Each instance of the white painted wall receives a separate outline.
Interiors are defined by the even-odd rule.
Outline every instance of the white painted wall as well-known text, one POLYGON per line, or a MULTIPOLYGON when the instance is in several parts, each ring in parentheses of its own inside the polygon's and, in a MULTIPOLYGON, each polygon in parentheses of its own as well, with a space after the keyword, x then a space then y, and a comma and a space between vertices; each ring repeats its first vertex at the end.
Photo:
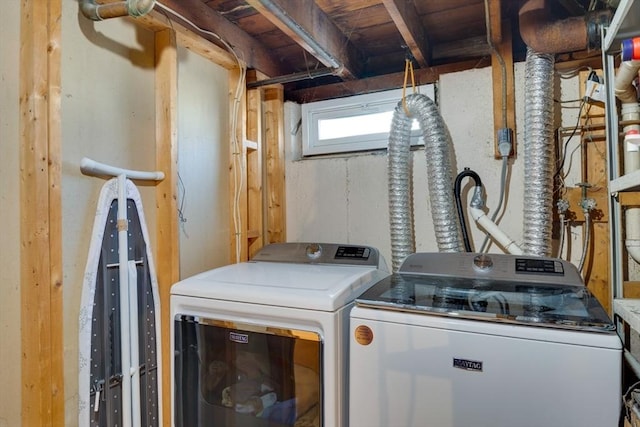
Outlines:
POLYGON ((20 275, 20 249, 19 174, 19 100, 18 89, 19 82, 20 10, 16 1, 14 7, 4 7, 0 17, 0 26, 2 33, 0 40, 0 224, 2 224, 0 252, 0 382, 2 389, 0 393, 0 427, 20 426, 21 393, 15 391, 21 390, 20 323, 20 293, 19 289, 20 275))
POLYGON ((179 71, 178 91, 179 121, 178 128, 179 150, 178 156, 179 172, 183 187, 179 187, 179 201, 183 220, 180 232, 180 274, 182 278, 229 263, 229 183, 228 164, 229 160, 228 117, 228 78, 226 70, 183 48, 179 48, 179 71))
MULTIPOLYGON (((62 188, 64 316, 65 425, 78 425, 78 319, 85 268, 98 196, 106 179, 82 175, 79 168, 80 160, 85 157, 123 168, 142 170, 153 170, 155 165, 155 99, 154 76, 154 38, 152 33, 138 28, 125 19, 116 19, 95 23, 79 15, 77 2, 64 1, 63 5, 62 26, 62 188)), ((144 205, 144 214, 151 240, 155 241, 155 191, 153 186, 138 186, 144 205)))
MULTIPOLYGON (((80 160, 86 156, 98 161, 131 169, 152 170, 155 165, 155 135, 154 36, 123 18, 94 23, 80 16, 76 1, 63 1, 61 29, 61 75, 63 286, 63 306, 65 402, 65 425, 77 426, 78 316, 85 266, 98 196, 105 179, 81 175, 79 168, 80 160)), ((183 275, 228 263, 229 232, 228 211, 228 77, 225 70, 180 48, 178 113, 179 119, 180 169, 187 195, 184 212, 188 220, 184 229, 190 236, 181 238, 183 275)), ((3 225, 0 264, 0 379, 4 392, 0 394, 0 427, 19 426, 21 421, 20 295, 19 288, 20 275, 19 148, 19 95, 20 6, 16 3, 0 15, 0 164, 0 221, 3 225)), ((155 188, 151 185, 139 185, 151 241, 155 245, 155 188)))
MULTIPOLYGON (((389 264, 391 256, 388 209, 387 168, 387 151, 322 158, 300 160, 300 132, 292 135, 300 116, 299 106, 287 102, 285 136, 287 140, 286 184, 287 198, 287 233, 289 241, 312 241, 363 244, 378 247, 389 264)), ((491 68, 484 68, 442 75, 438 87, 440 111, 452 137, 456 159, 455 174, 467 166, 479 174, 485 187, 487 207, 496 208, 499 198, 501 161, 494 159, 494 148, 491 68)), ((500 224, 503 230, 518 242, 522 240, 523 168, 524 62, 515 65, 518 157, 512 161, 505 215, 500 224)), ((413 152, 414 215, 416 251, 438 251, 429 206, 427 186, 426 155, 424 148, 413 152)), ((559 82, 558 89, 560 99, 577 99, 577 79, 559 82)), ((575 125, 577 110, 563 110, 563 122, 568 126, 575 125)), ((470 224, 475 248, 480 248, 484 236, 474 224, 470 224)), ((497 253, 501 250, 492 244, 490 250, 497 253)))

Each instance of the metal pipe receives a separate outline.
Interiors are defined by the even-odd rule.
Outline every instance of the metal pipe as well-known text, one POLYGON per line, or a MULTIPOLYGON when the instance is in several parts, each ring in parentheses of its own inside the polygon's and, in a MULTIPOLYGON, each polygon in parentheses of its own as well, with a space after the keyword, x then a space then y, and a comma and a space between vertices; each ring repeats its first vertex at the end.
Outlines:
POLYGON ((112 3, 102 4, 98 4, 93 0, 80 0, 80 10, 85 17, 94 21, 99 21, 112 18, 127 16, 132 16, 137 17, 142 16, 150 12, 154 7, 156 0, 129 0, 112 3))
POLYGON ((456 211, 453 192, 454 179, 452 170, 453 150, 453 143, 435 103, 423 94, 411 94, 399 102, 395 109, 390 133, 388 149, 388 181, 392 256, 392 270, 396 272, 406 257, 415 251, 415 246, 410 185, 411 170, 410 153, 410 141, 412 118, 418 119, 425 145, 430 205, 438 247, 440 252, 463 252, 464 248, 461 237, 460 226, 456 218, 456 211))
POLYGON ((601 42, 600 25, 608 22, 611 17, 610 11, 598 11, 578 17, 570 17, 562 20, 552 21, 549 17, 545 5, 545 0, 529 0, 519 9, 519 26, 522 39, 530 48, 539 53, 554 53, 571 52, 595 48, 599 48, 601 42))
POLYGON ((326 66, 332 68, 342 68, 340 62, 329 52, 321 45, 303 28, 275 3, 271 0, 258 0, 265 8, 279 19, 285 25, 299 36, 302 40, 312 51, 311 53, 322 62, 326 66))
POLYGON ((247 89, 251 89, 273 84, 282 84, 296 81, 309 80, 320 77, 332 75, 336 75, 338 71, 337 69, 329 68, 321 68, 319 69, 311 70, 270 78, 247 83, 247 89))
POLYGON ((522 248, 526 254, 541 256, 551 256, 552 243, 553 157, 553 131, 554 59, 553 55, 536 53, 529 48, 527 52, 525 79, 525 111, 524 156, 525 171, 524 184, 524 220, 523 243, 522 248))

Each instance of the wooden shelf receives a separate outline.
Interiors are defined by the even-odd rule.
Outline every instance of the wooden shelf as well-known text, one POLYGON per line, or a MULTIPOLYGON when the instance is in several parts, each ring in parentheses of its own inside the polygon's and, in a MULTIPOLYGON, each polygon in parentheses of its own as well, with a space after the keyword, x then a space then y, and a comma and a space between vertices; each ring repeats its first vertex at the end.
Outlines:
POLYGON ((620 43, 625 39, 640 35, 640 0, 622 0, 617 8, 605 37, 604 44, 605 51, 609 53, 620 51, 620 43))

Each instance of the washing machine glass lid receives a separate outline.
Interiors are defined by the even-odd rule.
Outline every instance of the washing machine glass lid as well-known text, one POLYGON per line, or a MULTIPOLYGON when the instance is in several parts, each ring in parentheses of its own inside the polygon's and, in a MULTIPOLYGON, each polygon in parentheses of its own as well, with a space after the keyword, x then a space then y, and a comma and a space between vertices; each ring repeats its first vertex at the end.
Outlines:
POLYGON ((486 278, 461 278, 400 273, 396 273, 380 281, 356 300, 358 305, 367 307, 407 311, 423 314, 448 316, 478 320, 521 324, 559 328, 608 332, 616 329, 601 305, 585 286, 575 285, 497 280, 486 278))

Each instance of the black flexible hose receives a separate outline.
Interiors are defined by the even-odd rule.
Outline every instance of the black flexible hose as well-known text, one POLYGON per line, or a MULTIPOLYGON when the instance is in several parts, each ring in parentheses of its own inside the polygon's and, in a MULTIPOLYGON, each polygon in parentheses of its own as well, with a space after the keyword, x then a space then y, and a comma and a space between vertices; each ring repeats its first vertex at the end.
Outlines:
POLYGON ((458 174, 455 181, 454 191, 457 213, 461 228, 464 245, 466 252, 472 252, 471 246, 468 233, 462 205, 460 200, 461 192, 461 183, 464 178, 468 177, 472 178, 475 182, 476 187, 481 187, 482 185, 479 175, 475 172, 466 167, 465 167, 463 171, 458 174))

